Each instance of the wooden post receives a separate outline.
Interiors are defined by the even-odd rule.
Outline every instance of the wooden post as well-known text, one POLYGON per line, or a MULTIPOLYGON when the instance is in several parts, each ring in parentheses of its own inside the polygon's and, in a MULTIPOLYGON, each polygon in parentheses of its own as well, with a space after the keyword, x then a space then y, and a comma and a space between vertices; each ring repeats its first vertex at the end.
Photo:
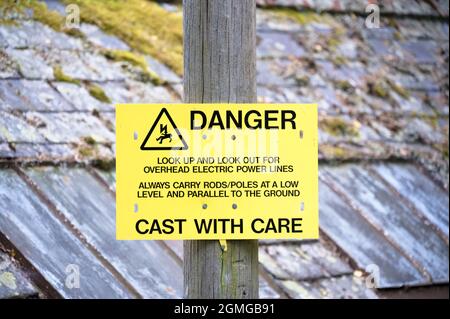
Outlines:
MULTIPOLYGON (((230 103, 256 103, 256 5, 255 0, 183 0, 184 20, 184 102, 209 103, 215 102, 230 103)), ((227 241, 227 251, 222 250, 218 240, 184 241, 184 290, 185 298, 258 298, 258 245, 256 240, 241 240, 227 241)))

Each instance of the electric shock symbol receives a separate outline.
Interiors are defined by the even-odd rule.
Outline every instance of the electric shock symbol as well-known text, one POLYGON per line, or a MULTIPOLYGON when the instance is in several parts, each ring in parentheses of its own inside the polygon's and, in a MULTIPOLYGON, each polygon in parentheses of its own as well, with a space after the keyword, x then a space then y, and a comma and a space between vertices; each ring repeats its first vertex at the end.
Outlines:
POLYGON ((160 124, 160 132, 161 136, 156 139, 159 143, 160 144, 162 144, 164 140, 169 139, 169 142, 172 142, 172 134, 167 133, 167 125, 164 125, 160 124))
POLYGON ((145 138, 140 147, 141 150, 187 150, 188 148, 186 143, 178 129, 175 123, 166 109, 162 108, 159 114, 153 123, 148 133, 145 138), (155 129, 159 124, 159 136, 157 137, 152 136, 158 133, 154 133, 155 129))

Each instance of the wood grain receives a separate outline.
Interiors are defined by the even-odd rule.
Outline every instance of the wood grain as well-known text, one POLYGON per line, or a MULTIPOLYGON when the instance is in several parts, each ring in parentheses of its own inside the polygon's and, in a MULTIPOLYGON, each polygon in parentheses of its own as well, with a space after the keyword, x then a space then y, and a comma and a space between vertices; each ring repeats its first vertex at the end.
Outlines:
MULTIPOLYGON (((249 103, 256 102, 256 5, 254 0, 184 0, 184 94, 185 102, 210 103, 214 102, 231 103, 249 103)), ((256 240, 227 241, 228 247, 227 251, 223 251, 218 241, 184 241, 184 294, 186 298, 258 298, 258 245, 256 240)))

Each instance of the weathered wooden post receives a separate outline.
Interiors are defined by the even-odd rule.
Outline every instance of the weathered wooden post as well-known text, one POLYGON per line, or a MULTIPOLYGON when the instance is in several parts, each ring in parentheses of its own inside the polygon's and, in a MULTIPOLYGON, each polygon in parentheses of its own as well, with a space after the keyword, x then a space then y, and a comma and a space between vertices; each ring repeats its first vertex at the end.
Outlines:
MULTIPOLYGON (((256 103, 256 24, 255 20, 256 8, 255 0, 183 0, 184 18, 184 99, 186 103, 210 103, 214 102, 229 103, 256 103)), ((227 241, 227 251, 223 250, 217 240, 200 240, 196 241, 184 241, 184 290, 185 298, 258 298, 258 245, 256 240, 241 240, 227 241)))

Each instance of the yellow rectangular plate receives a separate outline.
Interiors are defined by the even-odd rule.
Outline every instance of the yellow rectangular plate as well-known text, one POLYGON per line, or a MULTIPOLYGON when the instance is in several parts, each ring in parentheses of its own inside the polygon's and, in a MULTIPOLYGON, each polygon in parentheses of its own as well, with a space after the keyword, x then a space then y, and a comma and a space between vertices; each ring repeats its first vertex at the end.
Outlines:
POLYGON ((291 239, 318 238, 318 137, 317 104, 122 104, 116 107, 116 158, 117 162, 116 179, 116 221, 117 239, 123 240, 182 239, 291 239))

